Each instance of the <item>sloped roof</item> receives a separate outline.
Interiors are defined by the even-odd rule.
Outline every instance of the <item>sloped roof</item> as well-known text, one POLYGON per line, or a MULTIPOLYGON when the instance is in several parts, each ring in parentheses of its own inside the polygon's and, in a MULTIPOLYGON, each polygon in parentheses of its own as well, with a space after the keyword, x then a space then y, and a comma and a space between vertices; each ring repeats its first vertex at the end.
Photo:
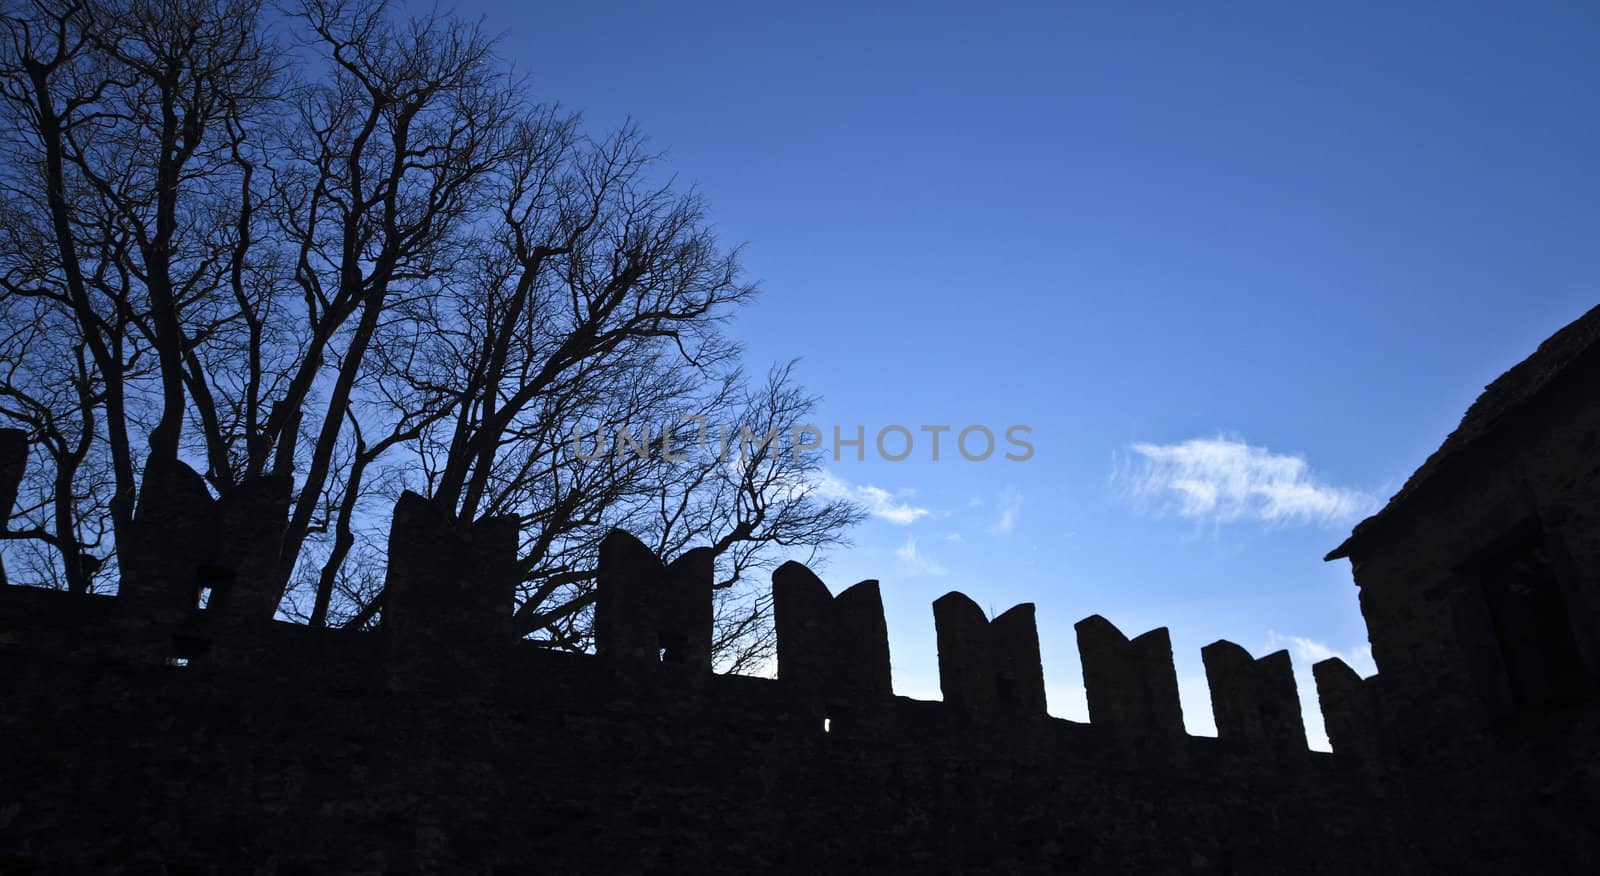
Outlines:
POLYGON ((1534 353, 1491 382, 1467 411, 1460 424, 1413 474, 1381 510, 1356 525, 1350 537, 1326 556, 1325 561, 1346 557, 1355 543, 1379 528, 1385 517, 1410 498, 1421 485, 1432 477, 1447 463, 1541 393, 1554 379, 1588 351, 1600 348, 1600 306, 1596 306, 1546 339, 1534 353))

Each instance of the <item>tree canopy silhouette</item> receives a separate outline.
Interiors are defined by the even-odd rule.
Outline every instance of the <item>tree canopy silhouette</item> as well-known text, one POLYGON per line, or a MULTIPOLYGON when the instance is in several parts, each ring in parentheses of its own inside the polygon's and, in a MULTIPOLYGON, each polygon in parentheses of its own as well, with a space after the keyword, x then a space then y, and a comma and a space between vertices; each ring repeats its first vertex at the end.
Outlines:
POLYGON ((90 593, 115 587, 118 538, 129 531, 146 456, 189 461, 218 492, 262 474, 295 478, 278 571, 282 613, 314 625, 368 624, 381 615, 382 554, 389 509, 401 489, 417 489, 464 519, 514 514, 521 526, 518 632, 562 648, 588 648, 596 546, 610 526, 626 526, 666 555, 706 543, 718 552, 718 649, 724 668, 748 668, 771 647, 765 587, 748 587, 750 570, 838 543, 861 509, 811 488, 819 457, 776 446, 718 454, 573 453, 574 433, 623 425, 678 446, 716 429, 783 435, 805 420, 814 403, 783 367, 749 380, 721 325, 758 290, 742 277, 737 252, 715 239, 700 198, 660 177, 644 137, 632 126, 597 134, 555 104, 533 101, 480 27, 439 14, 408 18, 373 0, 307 0, 279 14, 256 0, 4 0, 0 51, 0 421, 26 430, 35 449, 5 541, 13 579, 90 593))

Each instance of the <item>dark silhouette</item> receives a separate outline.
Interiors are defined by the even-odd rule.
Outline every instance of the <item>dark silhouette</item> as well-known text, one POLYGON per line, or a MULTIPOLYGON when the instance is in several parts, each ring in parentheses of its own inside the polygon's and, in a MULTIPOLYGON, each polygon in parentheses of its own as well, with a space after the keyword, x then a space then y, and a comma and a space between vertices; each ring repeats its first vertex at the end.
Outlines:
POLYGON ((535 102, 479 27, 436 12, 407 18, 381 0, 295 0, 279 8, 262 0, 0 0, 0 423, 25 430, 35 455, 20 481, 0 467, 16 518, 1 532, 11 578, 86 594, 164 578, 160 564, 184 551, 145 545, 140 527, 156 518, 179 459, 198 470, 171 513, 207 515, 199 496, 264 489, 282 504, 276 544, 252 546, 275 570, 250 597, 312 626, 369 626, 383 610, 385 516, 405 489, 418 490, 459 521, 512 516, 520 532, 511 626, 557 650, 591 650, 599 542, 612 527, 628 528, 663 554, 705 543, 716 556, 713 653, 720 667, 745 668, 771 656, 770 603, 757 575, 793 548, 828 549, 863 515, 851 501, 785 486, 810 482, 822 459, 817 451, 744 453, 731 463, 691 448, 708 443, 705 432, 791 435, 814 405, 782 366, 751 380, 721 325, 758 290, 742 276, 737 250, 717 240, 701 200, 657 172, 646 139, 632 126, 595 134, 555 104, 535 102), (648 453, 610 453, 622 429, 648 453), (276 477, 293 488, 249 486, 276 477))
POLYGON ((492 518, 464 524, 441 501, 401 495, 389 544, 388 596, 376 633, 275 622, 260 599, 284 499, 270 482, 212 500, 179 463, 151 467, 134 521, 153 571, 114 597, 11 585, 0 590, 0 871, 124 873, 752 873, 756 872, 1537 873, 1592 872, 1600 846, 1597 762, 1600 572, 1600 307, 1574 322, 1490 387, 1456 432, 1390 504, 1329 556, 1352 558, 1380 674, 1364 680, 1336 658, 1313 667, 1333 754, 1308 752, 1286 653, 1255 658, 1227 641, 1203 649, 1219 738, 1186 736, 1166 630, 1130 638, 1098 615, 1077 624, 1091 723, 1048 718, 1031 605, 989 619, 963 594, 935 602, 943 703, 893 697, 880 597, 873 581, 835 595, 803 565, 776 570, 777 679, 713 674, 708 658, 714 576, 707 552, 690 551, 669 564, 624 532, 610 532, 600 549, 595 656, 558 653, 518 639, 511 618, 517 549, 514 522, 492 518))

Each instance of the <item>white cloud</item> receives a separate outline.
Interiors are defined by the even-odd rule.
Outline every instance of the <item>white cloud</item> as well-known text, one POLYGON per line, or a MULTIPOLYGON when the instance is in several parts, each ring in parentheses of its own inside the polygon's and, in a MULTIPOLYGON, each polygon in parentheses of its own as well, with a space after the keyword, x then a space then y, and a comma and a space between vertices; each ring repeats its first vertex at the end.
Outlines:
POLYGON ((1130 448, 1139 458, 1136 472, 1117 472, 1117 477, 1126 478, 1135 496, 1165 503, 1160 509, 1185 517, 1223 523, 1246 519, 1278 523, 1342 523, 1374 512, 1379 504, 1370 494, 1326 484, 1313 477, 1305 460, 1299 456, 1279 454, 1235 440, 1218 437, 1165 445, 1136 442, 1130 448))
MULTIPOLYGON (((1007 536, 1016 526, 1016 516, 1022 507, 1022 494, 1009 486, 1000 492, 1000 496, 995 504, 999 512, 983 531, 992 536, 1007 536)), ((985 508, 990 506, 982 497, 975 497, 965 506, 972 508, 985 508)))
POLYGON ((908 525, 930 513, 927 508, 914 505, 902 498, 908 495, 907 490, 897 493, 869 484, 854 485, 830 473, 823 472, 815 484, 815 494, 823 498, 846 499, 860 503, 873 516, 898 525, 908 525))
POLYGON ((915 537, 908 537, 905 543, 895 551, 896 555, 913 574, 933 576, 942 576, 947 572, 942 566, 927 556, 919 552, 915 537))
POLYGON ((990 534, 1004 534, 1008 533, 1013 529, 1015 522, 1015 510, 1011 508, 1007 508, 1002 511, 1000 516, 989 528, 990 534))
POLYGON ((1281 634, 1272 630, 1268 630, 1268 650, 1288 649, 1294 657, 1309 665, 1334 657, 1341 659, 1361 676, 1366 677, 1377 672, 1370 644, 1362 645, 1343 651, 1336 650, 1322 642, 1299 636, 1281 634))

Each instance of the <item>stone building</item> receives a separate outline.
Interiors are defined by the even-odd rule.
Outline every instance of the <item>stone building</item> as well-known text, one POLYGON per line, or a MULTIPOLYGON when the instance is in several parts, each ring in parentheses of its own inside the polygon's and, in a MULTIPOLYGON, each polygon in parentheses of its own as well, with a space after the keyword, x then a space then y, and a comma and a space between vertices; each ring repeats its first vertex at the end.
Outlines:
POLYGON ((1518 871, 1518 862, 1548 850, 1564 850, 1592 863, 1600 853, 1600 730, 1595 719, 1600 678, 1600 307, 1552 335, 1535 353, 1489 384, 1455 430, 1380 512, 1359 525, 1327 559, 1350 558, 1379 674, 1367 683, 1377 700, 1382 752, 1408 786, 1413 837, 1443 860, 1456 855, 1518 871))
MULTIPOLYGON (((1098 615, 1076 625, 1091 721, 1049 718, 1031 604, 990 617, 956 592, 934 602, 943 702, 894 696, 881 602, 875 581, 836 591, 796 563, 773 574, 779 667, 775 680, 713 674, 708 661, 711 566, 701 550, 666 562, 620 531, 602 545, 594 656, 546 652, 509 635, 516 538, 509 520, 457 521, 423 497, 407 494, 395 509, 382 625, 374 632, 311 629, 275 621, 265 575, 280 535, 288 484, 263 480, 215 498, 181 464, 152 464, 136 515, 139 535, 116 598, 0 586, 0 873, 281 874, 340 873, 1593 873, 1600 850, 1600 625, 1600 403, 1600 308, 1567 327, 1488 388, 1461 424, 1391 502, 1328 556, 1352 560, 1379 674, 1364 680, 1337 659, 1313 667, 1333 754, 1308 751, 1287 654, 1256 656, 1227 641, 1203 649, 1218 737, 1185 734, 1167 630, 1128 636, 1098 615)), ((19 436, 0 434, 0 499, 21 469, 19 436)))

